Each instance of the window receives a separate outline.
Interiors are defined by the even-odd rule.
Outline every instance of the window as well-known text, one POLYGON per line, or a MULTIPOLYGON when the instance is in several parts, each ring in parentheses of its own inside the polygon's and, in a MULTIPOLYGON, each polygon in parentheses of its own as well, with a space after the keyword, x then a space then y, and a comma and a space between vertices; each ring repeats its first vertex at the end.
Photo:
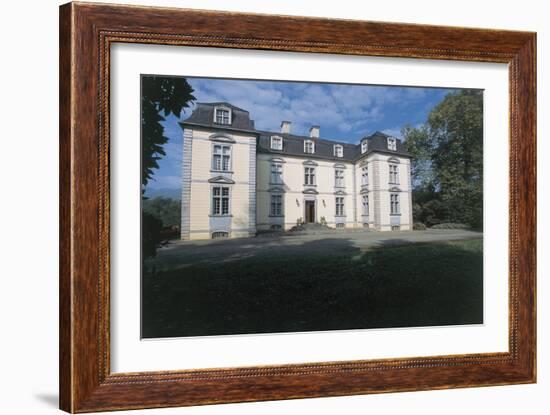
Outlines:
POLYGON ((272 136, 271 139, 271 149, 278 150, 282 150, 283 148, 283 138, 279 136, 272 136))
POLYGON ((226 108, 218 107, 219 108, 215 108, 215 115, 214 119, 215 123, 228 125, 231 124, 231 113, 230 109, 226 108))
POLYGON ((391 231, 399 231, 400 229, 400 225, 392 225, 391 227, 391 231))
POLYGON ((274 224, 270 226, 270 229, 273 230, 282 230, 282 225, 276 224, 274 224))
POLYGON ((364 186, 368 185, 368 166, 364 166, 362 169, 362 177, 361 184, 364 186))
POLYGON ((216 144, 213 148, 213 152, 212 167, 213 170, 222 171, 230 171, 230 163, 231 147, 227 145, 216 144))
POLYGON ((343 223, 337 223, 336 226, 336 228, 344 228, 345 226, 345 224, 343 223))
POLYGON ((336 169, 335 172, 335 187, 343 187, 345 186, 344 177, 344 170, 336 169))
POLYGON ((390 212, 392 215, 396 215, 400 214, 399 195, 400 194, 390 194, 390 212))
POLYGON ((366 139, 361 142, 361 154, 363 154, 367 152, 368 148, 368 143, 366 139))
POLYGON ((339 145, 334 145, 334 156, 339 157, 343 157, 343 146, 339 145))
POLYGON ((304 143, 304 152, 309 154, 313 154, 314 152, 314 142, 310 140, 305 140, 304 143))
POLYGON ((389 167, 389 183, 392 184, 397 184, 399 183, 398 178, 398 165, 392 164, 390 164, 389 167))
POLYGON ((344 216, 344 198, 342 197, 337 197, 335 198, 336 216, 344 216))
POLYGON ((271 202, 270 215, 273 216, 282 216, 282 195, 276 194, 278 195, 271 195, 271 202))
POLYGON ((315 185, 315 168, 313 167, 305 167, 305 182, 304 180, 305 185, 315 185))
POLYGON ((229 215, 229 187, 216 186, 212 188, 212 215, 229 215))
POLYGON ((283 183, 282 176, 282 164, 274 163, 271 166, 271 183, 274 184, 281 184, 283 183))
POLYGON ((387 145, 389 150, 396 151, 397 149, 396 142, 397 144, 397 139, 393 137, 388 137, 387 140, 387 145))
POLYGON ((229 233, 224 231, 217 231, 212 233, 212 239, 227 238, 229 237, 229 233))
POLYGON ((363 214, 364 216, 368 216, 369 214, 369 196, 367 195, 363 195, 362 198, 362 202, 363 214))

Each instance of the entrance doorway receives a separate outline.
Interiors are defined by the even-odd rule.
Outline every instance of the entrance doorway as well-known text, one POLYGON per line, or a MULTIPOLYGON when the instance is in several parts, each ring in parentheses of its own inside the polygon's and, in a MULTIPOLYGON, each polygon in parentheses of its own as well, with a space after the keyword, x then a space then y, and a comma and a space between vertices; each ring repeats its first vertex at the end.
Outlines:
POLYGON ((314 223, 315 221, 315 201, 305 201, 305 222, 308 223, 314 223))

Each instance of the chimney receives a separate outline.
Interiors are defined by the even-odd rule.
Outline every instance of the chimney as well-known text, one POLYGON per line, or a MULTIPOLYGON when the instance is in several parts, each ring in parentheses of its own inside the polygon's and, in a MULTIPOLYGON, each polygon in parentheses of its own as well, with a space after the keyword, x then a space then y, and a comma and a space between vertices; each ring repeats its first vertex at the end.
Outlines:
POLYGON ((309 134, 311 138, 319 138, 320 130, 320 126, 316 125, 310 127, 309 134))
POLYGON ((289 121, 282 121, 281 124, 281 133, 290 133, 291 131, 291 122, 289 121))

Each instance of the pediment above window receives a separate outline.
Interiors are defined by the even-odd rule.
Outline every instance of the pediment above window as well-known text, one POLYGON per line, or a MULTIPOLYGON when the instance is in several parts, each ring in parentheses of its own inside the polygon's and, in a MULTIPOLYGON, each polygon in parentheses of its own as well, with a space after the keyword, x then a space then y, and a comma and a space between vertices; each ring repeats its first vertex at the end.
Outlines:
POLYGON ((285 163, 285 160, 281 158, 271 158, 270 161, 272 163, 285 163))
POLYGON ((347 193, 346 192, 342 190, 339 190, 333 193, 336 195, 347 195, 347 193))
POLYGON ((311 166, 316 166, 319 164, 314 161, 310 160, 307 160, 303 162, 304 165, 311 166))
POLYGON ((390 157, 388 160, 388 162, 392 163, 396 163, 399 164, 400 162, 400 160, 399 159, 394 157, 390 157))
POLYGON ((223 176, 215 176, 217 177, 213 177, 208 180, 209 183, 224 184, 234 184, 235 182, 233 180, 223 176))
POLYGON ((209 136, 209 140, 213 141, 229 143, 234 143, 236 142, 234 138, 227 134, 221 133, 216 133, 209 136))
POLYGON ((346 166, 344 164, 340 163, 335 163, 333 167, 336 169, 346 169, 346 166))
POLYGON ((275 193, 285 193, 285 189, 282 187, 272 187, 268 189, 268 192, 275 193))
POLYGON ((397 187, 393 186, 395 187, 392 187, 388 190, 391 192, 401 192, 401 189, 397 187))
POLYGON ((305 194, 318 194, 318 191, 314 189, 307 189, 302 192, 305 194))

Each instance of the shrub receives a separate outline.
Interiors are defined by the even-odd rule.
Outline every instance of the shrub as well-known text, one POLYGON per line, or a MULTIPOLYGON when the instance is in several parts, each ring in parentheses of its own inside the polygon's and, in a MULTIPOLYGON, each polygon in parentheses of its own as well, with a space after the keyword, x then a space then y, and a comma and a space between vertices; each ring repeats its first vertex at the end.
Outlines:
POLYGON ((431 229, 470 229, 470 226, 466 225, 467 224, 455 223, 441 223, 431 227, 431 229))
POLYGON ((425 224, 421 222, 417 222, 413 224, 413 230, 426 230, 427 228, 425 224))

